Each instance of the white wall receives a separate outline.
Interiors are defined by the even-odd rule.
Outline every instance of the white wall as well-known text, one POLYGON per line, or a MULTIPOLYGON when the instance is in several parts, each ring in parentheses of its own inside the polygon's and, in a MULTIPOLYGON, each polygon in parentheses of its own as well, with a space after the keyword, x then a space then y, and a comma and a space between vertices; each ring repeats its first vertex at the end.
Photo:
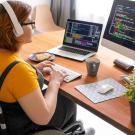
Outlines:
POLYGON ((104 24, 103 27, 103 32, 105 27, 105 26, 107 22, 108 16, 109 16, 113 1, 114 0, 83 0, 85 1, 81 0, 76 0, 76 18, 80 20, 95 22, 104 24))
POLYGON ((23 1, 31 5, 32 6, 41 5, 42 4, 46 4, 50 5, 51 1, 52 0, 20 0, 23 1))

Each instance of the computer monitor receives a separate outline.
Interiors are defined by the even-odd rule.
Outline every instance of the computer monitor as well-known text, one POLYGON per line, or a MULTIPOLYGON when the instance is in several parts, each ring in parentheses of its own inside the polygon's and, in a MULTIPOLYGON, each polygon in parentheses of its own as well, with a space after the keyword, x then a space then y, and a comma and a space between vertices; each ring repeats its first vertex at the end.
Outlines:
POLYGON ((135 60, 135 0, 114 0, 110 14, 106 27, 103 37, 102 41, 102 45, 117 52, 134 60, 135 60))

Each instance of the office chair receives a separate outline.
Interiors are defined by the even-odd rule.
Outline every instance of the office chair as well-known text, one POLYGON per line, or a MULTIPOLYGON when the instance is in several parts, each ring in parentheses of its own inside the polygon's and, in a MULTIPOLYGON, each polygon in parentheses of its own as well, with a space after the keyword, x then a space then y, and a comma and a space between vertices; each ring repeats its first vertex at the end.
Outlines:
POLYGON ((48 5, 38 5, 38 7, 37 5, 33 11, 33 13, 34 11, 33 16, 35 16, 35 27, 37 31, 44 32, 59 31, 64 29, 60 27, 55 24, 53 20, 52 14, 48 5))

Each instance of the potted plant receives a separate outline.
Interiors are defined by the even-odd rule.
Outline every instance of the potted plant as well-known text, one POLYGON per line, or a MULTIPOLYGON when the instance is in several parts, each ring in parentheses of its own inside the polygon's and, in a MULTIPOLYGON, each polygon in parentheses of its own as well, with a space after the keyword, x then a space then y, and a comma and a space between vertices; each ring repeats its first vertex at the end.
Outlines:
POLYGON ((135 126, 135 76, 131 76, 127 78, 131 81, 131 82, 127 84, 126 85, 127 91, 125 93, 125 97, 126 95, 129 101, 130 107, 131 116, 131 120, 132 124, 134 124, 135 126))

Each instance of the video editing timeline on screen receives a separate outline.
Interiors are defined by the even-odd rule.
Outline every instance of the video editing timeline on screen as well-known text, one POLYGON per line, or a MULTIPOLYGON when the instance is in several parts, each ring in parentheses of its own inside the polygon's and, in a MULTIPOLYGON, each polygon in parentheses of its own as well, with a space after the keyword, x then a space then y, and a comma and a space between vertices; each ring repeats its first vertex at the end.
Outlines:
POLYGON ((135 19, 135 7, 134 9, 130 7, 122 5, 117 5, 115 9, 115 14, 114 14, 112 22, 110 26, 109 33, 110 34, 111 34, 116 37, 123 40, 127 40, 129 42, 135 43, 135 21, 134 23, 135 19))
POLYGON ((98 45, 96 44, 98 44, 101 32, 101 29, 99 28, 100 27, 93 24, 86 24, 78 22, 70 22, 70 20, 67 24, 67 28, 66 28, 67 30, 65 31, 67 31, 65 35, 64 40, 67 43, 72 43, 77 46, 78 46, 91 47, 89 46, 94 47, 98 45))

